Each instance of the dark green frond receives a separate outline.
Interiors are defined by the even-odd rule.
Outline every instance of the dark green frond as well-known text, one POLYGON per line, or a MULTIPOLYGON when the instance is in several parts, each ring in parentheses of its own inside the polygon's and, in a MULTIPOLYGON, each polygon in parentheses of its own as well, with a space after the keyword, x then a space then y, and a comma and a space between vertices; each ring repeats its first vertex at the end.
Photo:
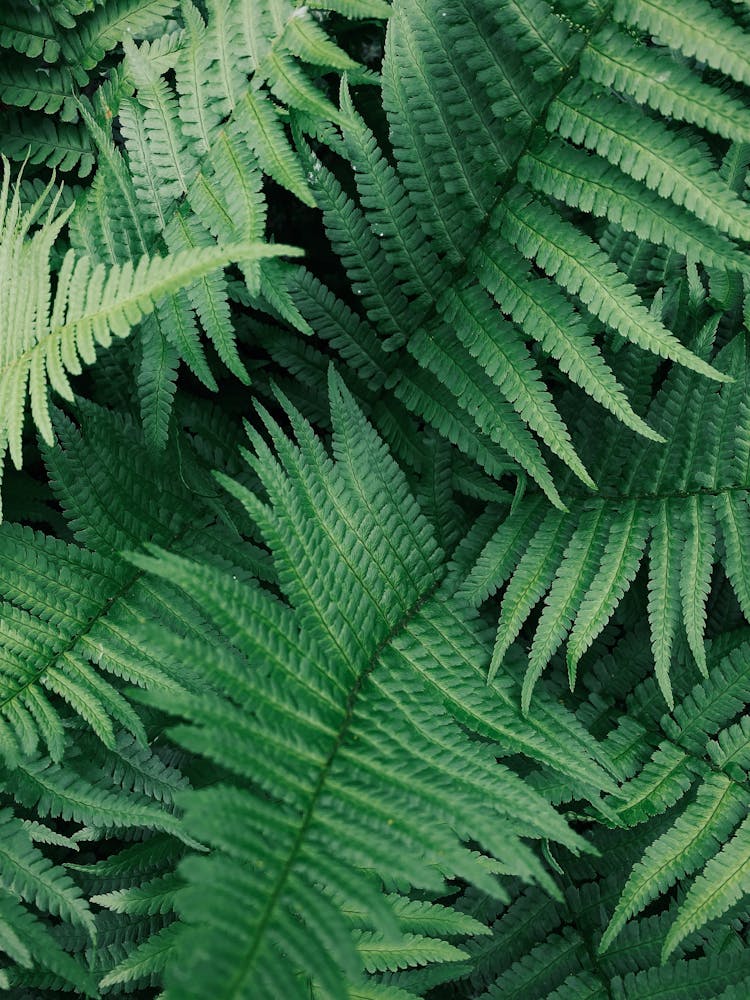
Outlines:
MULTIPOLYGON (((163 552, 135 562, 178 584, 196 599, 230 643, 218 658, 200 645, 192 653, 220 672, 227 695, 169 698, 170 711, 194 722, 172 730, 184 746, 209 756, 237 775, 251 775, 269 798, 251 796, 232 783, 185 798, 187 830, 219 849, 212 859, 193 858, 181 869, 193 886, 177 902, 189 928, 169 988, 176 995, 201 995, 201 979, 216 972, 194 962, 196 935, 219 935, 224 942, 221 981, 229 993, 247 991, 249 982, 263 982, 268 995, 303 995, 307 976, 338 996, 360 968, 385 970, 462 957, 456 949, 419 943, 419 937, 372 951, 377 938, 352 939, 332 898, 359 896, 366 908, 375 906, 374 890, 362 868, 434 892, 452 872, 502 896, 489 862, 460 845, 475 840, 507 870, 551 886, 539 863, 512 831, 521 818, 541 833, 542 800, 533 807, 512 771, 493 767, 481 744, 467 740, 450 716, 499 745, 521 749, 592 785, 608 780, 575 744, 574 726, 554 732, 553 714, 523 723, 509 691, 497 686, 491 703, 475 660, 484 646, 479 629, 456 614, 461 606, 441 587, 441 555, 402 475, 337 378, 332 378, 333 461, 294 409, 286 408, 298 443, 287 440, 269 416, 262 414, 278 458, 254 432, 252 464, 265 487, 269 503, 228 482, 257 522, 275 555, 281 588, 291 607, 266 591, 163 552), (246 817, 244 842, 233 844, 222 833, 229 812, 246 817), (299 980, 277 976, 279 948, 306 974, 299 980), (202 895, 221 872, 233 872, 234 889, 202 895), (400 844, 400 871, 381 868, 388 844, 400 844), (462 820, 454 834, 441 819, 460 799, 462 820), (342 870, 326 864, 324 842, 334 836, 342 870), (293 915, 301 898, 307 914, 304 935, 293 915), (245 868, 247 851, 262 854, 263 867, 245 868), (492 798, 504 805, 490 820, 485 807, 492 798), (251 718, 242 709, 249 700, 264 709, 251 718), (304 742, 292 736, 291 721, 307 732, 304 742), (315 884, 314 872, 326 871, 324 884, 315 884), (376 793, 365 793, 363 776, 376 793), (453 653, 444 658, 447 638, 453 653)), ((562 824, 556 836, 577 846, 562 824)))

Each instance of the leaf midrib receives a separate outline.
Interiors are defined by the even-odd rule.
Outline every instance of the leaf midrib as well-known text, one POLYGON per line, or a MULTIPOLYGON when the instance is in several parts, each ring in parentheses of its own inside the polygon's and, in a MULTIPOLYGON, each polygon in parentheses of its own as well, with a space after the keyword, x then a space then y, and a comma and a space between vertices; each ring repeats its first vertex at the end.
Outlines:
POLYGON ((392 627, 376 646, 365 666, 355 678, 348 695, 342 720, 327 757, 321 769, 284 864, 267 899, 256 928, 254 938, 245 957, 226 995, 238 999, 243 997, 247 978, 251 974, 255 960, 282 894, 287 880, 291 874, 313 820, 316 807, 325 787, 337 755, 345 740, 353 720, 357 699, 367 678, 376 668, 383 652, 408 625, 440 587, 442 581, 439 577, 413 604, 392 627))

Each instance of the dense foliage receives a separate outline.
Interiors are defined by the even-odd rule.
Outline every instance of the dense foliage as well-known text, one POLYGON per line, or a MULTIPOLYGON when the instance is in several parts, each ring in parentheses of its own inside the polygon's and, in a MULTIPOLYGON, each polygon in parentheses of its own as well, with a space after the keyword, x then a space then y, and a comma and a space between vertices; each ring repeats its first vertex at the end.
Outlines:
POLYGON ((750 4, 745 0, 21 0, 0 5, 0 461, 4 466, 0 558, 0 989, 23 1000, 59 994, 193 1000, 671 1000, 750 996, 750 311, 746 273, 750 273, 750 4))

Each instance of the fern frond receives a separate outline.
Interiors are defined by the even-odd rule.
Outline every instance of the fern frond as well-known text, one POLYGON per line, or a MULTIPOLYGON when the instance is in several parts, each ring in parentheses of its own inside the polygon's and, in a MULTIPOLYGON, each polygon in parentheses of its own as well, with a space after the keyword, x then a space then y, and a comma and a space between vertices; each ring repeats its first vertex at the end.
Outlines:
POLYGON ((141 37, 162 23, 164 19, 172 13, 177 5, 177 0, 110 0, 103 4, 99 4, 77 22, 77 31, 67 37, 66 53, 68 60, 87 70, 92 69, 102 60, 104 56, 128 36, 141 37))
MULTIPOLYGON (((515 815, 536 825, 525 795, 509 771, 490 767, 478 743, 466 742, 448 718, 431 737, 426 726, 428 705, 446 705, 464 725, 497 742, 513 745, 580 773, 583 782, 608 783, 591 763, 583 764, 569 720, 555 737, 543 714, 524 724, 503 688, 485 689, 473 662, 481 655, 479 635, 457 613, 449 594, 439 594, 441 553, 398 468, 335 376, 330 388, 334 432, 332 460, 298 414, 286 407, 298 444, 286 439, 271 418, 262 412, 278 458, 254 431, 252 463, 264 485, 271 505, 225 479, 260 526, 278 561, 280 584, 291 607, 256 586, 243 585, 212 569, 161 552, 134 560, 193 594, 230 643, 218 667, 235 694, 171 700, 171 710, 194 722, 173 728, 174 736, 186 746, 220 761, 236 775, 252 774, 271 798, 261 800, 232 783, 185 798, 189 831, 219 848, 212 860, 191 859, 180 869, 191 885, 177 902, 188 923, 178 961, 170 966, 168 993, 199 996, 205 970, 193 963, 192 935, 220 935, 224 943, 221 981, 229 991, 243 990, 250 976, 270 994, 302 995, 308 977, 335 996, 358 968, 401 968, 403 963, 461 958, 460 950, 407 938, 403 960, 394 941, 379 946, 371 934, 366 951, 345 932, 330 893, 346 898, 356 889, 364 903, 373 894, 359 871, 365 866, 380 871, 385 842, 401 844, 400 878, 417 887, 439 886, 428 860, 437 849, 446 865, 495 894, 494 879, 443 827, 437 812, 458 794, 462 801, 461 839, 468 834, 524 877, 549 882, 511 832, 515 815), (503 784, 501 827, 506 830, 503 844, 471 803, 487 807, 487 781, 503 784), (245 817, 245 842, 233 845, 222 832, 226 811, 245 817), (300 979, 278 972, 281 947, 306 974, 300 979), (323 843, 333 836, 344 865, 325 865, 323 843), (407 790, 400 776, 412 767, 409 815, 396 807, 407 790), (235 872, 207 902, 197 886, 219 885, 218 872, 235 872), (291 900, 302 900, 310 921, 300 933, 291 900), (267 678, 244 666, 248 655, 269 662, 267 678), (243 860, 248 850, 261 853, 264 868, 246 869, 243 860), (551 741, 562 739, 579 760, 554 753, 551 741), (265 708, 252 719, 240 706, 248 697, 265 708), (291 719, 308 733, 303 743, 291 736, 291 719), (376 796, 363 793, 362 774, 379 789, 376 796), (438 769, 431 747, 439 745, 443 756, 438 769), (322 892, 312 872, 325 871, 322 892)), ((180 656, 181 643, 165 644, 165 655, 180 656)), ((202 662, 209 650, 199 644, 192 655, 202 662)))
POLYGON ((149 936, 140 944, 133 948, 127 956, 105 975, 101 978, 99 985, 102 989, 146 980, 151 981, 163 971, 169 961, 175 957, 175 944, 178 937, 179 927, 172 923, 149 936))
POLYGON ((36 111, 43 111, 48 115, 60 114, 61 121, 74 122, 78 120, 78 111, 73 96, 76 84, 71 70, 67 67, 50 67, 43 73, 39 73, 31 62, 19 60, 15 61, 7 60, 0 71, 0 97, 3 103, 14 107, 36 111))
POLYGON ((693 355, 642 306, 637 303, 634 288, 628 284, 594 243, 519 187, 509 194, 510 203, 499 212, 496 221, 502 233, 525 257, 533 259, 571 293, 578 296, 592 313, 627 339, 661 356, 675 360, 688 367, 718 381, 727 381, 726 377, 693 355))
MULTIPOLYGON (((663 954, 666 959, 686 936, 697 928, 723 914, 734 903, 749 892, 748 871, 750 867, 750 844, 748 840, 750 833, 750 823, 746 818, 719 853, 708 862, 689 890, 676 919, 665 941, 663 954)), ((746 800, 743 804, 743 811, 747 810, 748 804, 746 800)))
POLYGON ((125 41, 125 48, 127 69, 137 89, 138 101, 144 108, 144 130, 148 137, 150 153, 154 163, 154 170, 162 185, 168 177, 170 189, 161 196, 166 198, 177 197, 186 193, 198 168, 185 137, 177 127, 178 117, 177 98, 157 69, 133 42, 125 41))
MULTIPOLYGON (((591 469, 602 468, 602 499, 585 503, 562 496, 572 514, 548 510, 540 521, 538 498, 526 498, 499 528, 466 581, 466 592, 477 605, 508 581, 503 597, 491 677, 537 602, 547 593, 544 610, 536 629, 524 699, 528 706, 533 684, 567 634, 569 675, 574 682, 577 665, 631 588, 645 553, 649 552, 648 615, 656 676, 667 703, 672 705, 670 670, 675 644, 683 634, 701 672, 707 670, 703 642, 712 568, 721 558, 746 616, 748 608, 741 540, 745 533, 747 483, 737 478, 737 466, 728 443, 735 434, 742 440, 747 422, 744 386, 745 350, 744 335, 724 348, 719 364, 739 382, 720 395, 706 387, 697 406, 694 377, 676 370, 659 391, 651 407, 651 425, 672 438, 666 447, 644 443, 642 457, 624 480, 610 454, 592 458, 591 469), (584 542, 595 522, 598 528, 589 557, 584 542), (703 468, 701 455, 715 455, 711 471, 703 468), (663 481, 679 482, 678 493, 666 493, 663 481), (724 540, 724 553, 717 548, 717 526, 724 540), (695 406, 691 420, 682 415, 695 406)), ((709 337, 715 324, 711 321, 699 331, 699 337, 709 337)))
POLYGON ((9 453, 0 556, 0 989, 21 1000, 73 995, 278 1000, 628 1000, 744 1000, 750 992, 750 563, 750 365, 748 257, 750 157, 750 0, 315 0, 41 0, 0 10, 0 465, 9 453), (282 259, 304 245, 307 267, 282 259))
POLYGON ((529 153, 519 164, 519 178, 547 196, 561 200, 570 206, 606 219, 645 240, 663 246, 711 266, 733 270, 743 270, 745 266, 743 254, 729 239, 723 237, 713 228, 697 219, 683 208, 660 197, 606 162, 568 144, 553 140, 537 153, 529 153))
MULTIPOLYGON (((192 510, 197 525, 206 521, 192 505, 195 498, 176 464, 145 460, 129 442, 133 426, 103 419, 99 436, 82 436, 62 420, 58 427, 59 446, 48 451, 49 472, 56 481, 57 494, 80 540, 98 550, 94 552, 8 523, 0 529, 3 595, 0 665, 2 696, 0 711, 3 756, 11 769, 44 748, 56 763, 70 758, 70 717, 77 714, 111 751, 103 759, 106 772, 119 775, 119 785, 167 803, 174 798, 175 781, 145 750, 147 739, 142 721, 121 692, 119 679, 138 686, 162 686, 166 690, 179 691, 182 681, 159 668, 149 652, 127 635, 133 621, 155 607, 189 621, 190 609, 178 598, 148 584, 123 561, 119 553, 146 539, 174 544, 189 526, 175 511, 173 505, 192 510)), ((215 537, 214 550, 218 554, 226 544, 215 537)), ((90 749, 92 761, 104 750, 90 749)))
POLYGON ((245 94, 235 113, 238 126, 246 136, 248 143, 271 177, 294 194, 304 203, 312 206, 315 202, 301 166, 290 145, 275 111, 267 97, 256 87, 252 87, 245 94))
MULTIPOLYGON (((722 268, 743 269, 743 252, 732 240, 740 239, 747 208, 721 179, 704 145, 581 78, 591 74, 598 53, 616 51, 619 37, 604 13, 592 24, 570 26, 540 3, 529 13, 507 4, 499 14, 483 4, 461 7, 443 19, 439 3, 418 4, 403 0, 389 24, 384 71, 384 93, 396 163, 389 162, 343 90, 341 138, 329 128, 315 137, 328 147, 325 165, 317 155, 308 155, 308 177, 324 215, 329 238, 345 264, 354 291, 389 352, 404 346, 419 364, 450 385, 452 381, 433 344, 444 336, 436 319, 445 320, 462 346, 451 348, 453 370, 465 368, 467 354, 477 361, 527 424, 589 486, 591 478, 564 426, 537 394, 541 388, 535 363, 523 355, 519 334, 537 339, 571 379, 637 432, 655 439, 656 431, 635 412, 594 341, 593 318, 645 349, 722 382, 727 377, 689 348, 645 304, 620 268, 573 216, 564 218, 547 197, 601 216, 679 253, 722 268), (331 152, 351 165, 362 214, 327 167, 331 152), (530 280, 517 263, 505 274, 499 261, 515 260, 511 246, 546 271, 551 281, 530 280), (514 319, 513 327, 487 305, 482 285, 514 319), (547 198, 535 196, 518 181, 531 184, 547 198), (504 33, 502 52, 492 41, 504 33), (589 154, 561 139, 588 146, 589 154)), ((476 394, 468 411, 476 419, 508 420, 476 394)), ((510 454, 540 483, 546 467, 516 447, 510 454)), ((451 408, 467 408, 464 379, 451 386, 457 399, 451 408)), ((658 56, 633 38, 625 47, 647 60, 658 56)), ((702 81, 685 69, 700 98, 702 81)))
POLYGON ((34 420, 45 442, 52 443, 53 437, 47 402, 48 385, 68 399, 73 397, 67 373, 80 374, 81 363, 92 364, 96 357, 96 346, 109 347, 113 337, 127 337, 134 325, 155 309, 157 302, 234 259, 245 260, 295 251, 280 245, 246 244, 231 250, 212 246, 166 258, 143 256, 137 264, 114 265, 108 268, 68 250, 60 270, 52 306, 49 255, 55 238, 67 220, 70 210, 54 220, 54 205, 44 225, 27 241, 26 234, 35 220, 36 212, 22 214, 17 190, 10 199, 7 160, 0 216, 0 251, 7 264, 3 279, 2 315, 17 331, 4 342, 0 388, 0 400, 4 401, 0 423, 0 440, 9 451, 17 468, 21 466, 21 429, 27 394, 34 420))
POLYGON ((176 88, 180 99, 180 114, 184 132, 195 144, 196 150, 201 156, 210 152, 213 137, 226 111, 226 97, 217 86, 210 70, 212 60, 206 42, 206 24, 199 10, 191 2, 184 2, 181 7, 186 24, 187 42, 180 52, 175 67, 176 88))
POLYGON ((718 135, 740 142, 746 141, 750 135, 750 119, 742 101, 699 77, 688 64, 673 59, 667 69, 658 51, 637 43, 634 38, 614 25, 607 25, 589 43, 581 61, 581 70, 586 77, 605 87, 613 87, 666 116, 705 128, 718 135))
POLYGON ((637 181, 643 181, 649 189, 687 209, 707 224, 740 240, 747 208, 722 181, 713 167, 706 148, 692 135, 669 130, 657 120, 646 119, 637 111, 622 104, 602 90, 581 83, 560 96, 550 110, 548 125, 565 138, 590 148, 637 181), (612 125, 613 120, 617 122, 616 130, 612 125))
MULTIPOLYGON (((279 42, 296 56, 308 63, 331 68, 344 72, 359 69, 358 63, 331 40, 313 18, 307 9, 297 8, 287 20, 279 42)), ((366 16, 375 16, 371 11, 366 16)), ((348 16, 353 16, 350 12, 348 16)))
POLYGON ((76 171, 78 178, 87 178, 94 167, 95 158, 91 140, 85 129, 78 124, 61 122, 3 109, 0 113, 0 134, 3 138, 3 155, 21 163, 27 159, 33 164, 40 164, 66 171, 76 171))
POLYGON ((695 802, 689 805, 671 828, 647 849, 642 860, 635 865, 600 944, 600 950, 605 951, 629 918, 641 911, 651 901, 667 891, 677 880, 691 874, 716 847, 724 842, 742 816, 746 803, 736 786, 722 774, 708 777, 700 786, 695 802))
POLYGON ((384 0, 313 0, 307 6, 312 10, 338 12, 350 18, 388 18, 392 13, 392 7, 384 0))
POLYGON ((2 948, 17 965, 3 970, 2 988, 9 990, 15 985, 22 987, 34 972, 44 969, 44 977, 52 981, 57 989, 74 989, 84 996, 95 997, 99 995, 95 977, 83 965, 62 949, 48 927, 22 906, 14 895, 3 893, 0 897, 0 932, 2 948), (30 969, 32 962, 28 960, 33 954, 34 970, 30 969))
POLYGON ((19 5, 14 5, 3 12, 3 19, 0 23, 0 44, 5 48, 11 48, 17 52, 32 58, 40 56, 48 63, 56 62, 60 53, 60 43, 57 29, 54 21, 46 11, 26 8, 19 5))
MULTIPOLYGON (((667 811, 659 820, 643 824, 645 843, 624 865, 628 874, 612 916, 597 948, 608 955, 627 920, 682 881, 697 873, 686 893, 679 892, 676 906, 662 914, 664 926, 657 943, 657 955, 665 962, 684 938, 699 930, 705 940, 712 917, 720 917, 745 894, 741 875, 719 876, 724 861, 718 860, 730 844, 741 864, 740 830, 747 811, 746 772, 742 766, 744 726, 731 724, 738 712, 744 712, 749 698, 744 654, 746 629, 711 646, 708 654, 709 676, 695 686, 685 686, 671 716, 665 715, 659 720, 652 710, 647 681, 631 700, 631 711, 624 721, 634 716, 659 728, 670 740, 662 742, 639 773, 622 787, 624 802, 614 804, 620 821, 638 823, 667 811), (659 832, 655 839, 648 836, 652 828, 659 832), (685 909, 688 898, 693 902, 689 910, 685 909), (698 904, 698 886, 703 896, 698 904)), ((636 755, 636 767, 643 767, 643 748, 636 755)), ((644 727, 632 737, 636 742, 643 739, 644 727)))
POLYGON ((135 795, 127 796, 112 788, 112 782, 103 779, 94 784, 79 776, 72 767, 64 769, 49 760, 31 758, 3 780, 4 788, 22 805, 36 810, 40 816, 71 820, 103 829, 125 829, 133 827, 170 833, 191 844, 195 843, 188 834, 182 833, 178 818, 163 808, 135 795))
POLYGON ((1 821, 3 830, 2 851, 0 859, 0 879, 4 889, 41 910, 83 927, 93 937, 95 933, 93 917, 80 892, 66 873, 52 864, 32 843, 21 823, 10 811, 3 809, 1 821))
POLYGON ((494 982, 486 992, 480 995, 480 1000, 499 1000, 504 997, 521 997, 535 993, 539 995, 548 995, 573 973, 578 972, 581 968, 581 955, 584 948, 584 941, 572 929, 566 928, 562 934, 554 934, 513 965, 494 982))
POLYGON ((680 961, 668 966, 654 967, 635 974, 631 973, 623 977, 619 984, 622 995, 638 997, 644 1000, 654 1000, 661 997, 670 997, 688 1000, 697 1000, 709 994, 731 998, 740 997, 747 986, 747 971, 743 963, 737 963, 733 956, 716 955, 680 961))
POLYGON ((677 17, 672 8, 658 0, 618 0, 612 9, 615 19, 659 37, 666 44, 688 56, 693 57, 744 83, 750 82, 750 61, 741 44, 741 35, 735 22, 725 15, 713 9, 702 0, 688 0, 677 17))

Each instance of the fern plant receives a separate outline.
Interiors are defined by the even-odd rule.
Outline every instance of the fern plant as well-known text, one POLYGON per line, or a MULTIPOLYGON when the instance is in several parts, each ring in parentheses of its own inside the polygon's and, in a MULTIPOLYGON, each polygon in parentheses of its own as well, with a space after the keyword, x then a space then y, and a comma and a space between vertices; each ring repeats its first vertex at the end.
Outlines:
MULTIPOLYGON (((730 370, 735 383, 719 394, 682 371, 673 370, 654 395, 649 410, 655 425, 671 431, 670 447, 645 445, 632 465, 623 465, 624 451, 612 447, 614 437, 593 441, 592 466, 600 470, 601 497, 576 504, 569 500, 569 513, 540 508, 537 497, 524 498, 486 545, 465 585, 471 601, 482 601, 506 582, 491 673, 496 670, 536 602, 547 592, 543 611, 536 627, 525 685, 524 704, 528 707, 536 679, 568 633, 567 662, 571 685, 575 684, 576 668, 636 577, 643 558, 648 553, 648 611, 656 676, 669 707, 675 706, 669 675, 676 632, 681 627, 696 666, 708 677, 704 640, 707 600, 714 564, 720 558, 744 614, 750 612, 744 554, 747 515, 742 442, 746 437, 746 336, 742 330, 723 347, 715 363, 730 370)), ((696 333, 696 347, 710 349, 720 318, 716 313, 696 333)), ((651 371, 635 375, 650 381, 651 371)))
POLYGON ((744 999, 750 989, 750 723, 748 251, 750 136, 750 12, 733 0, 455 0, 41 0, 0 11, 0 455, 4 465, 0 565, 0 989, 22 1000, 71 995, 250 1000, 744 999))
POLYGON ((50 192, 49 185, 27 212, 22 210, 18 186, 11 197, 8 161, 4 160, 5 173, 0 194, 0 240, 7 283, 0 307, 0 314, 9 333, 4 339, 0 391, 3 407, 0 423, 0 454, 3 460, 8 449, 17 468, 22 464, 22 428, 27 391, 35 424, 42 438, 50 445, 53 435, 47 400, 48 385, 67 399, 73 399, 68 374, 81 374, 81 361, 90 365, 96 358, 96 346, 109 347, 113 337, 125 337, 143 317, 149 315, 166 295, 173 294, 236 257, 249 260, 296 250, 290 247, 247 244, 224 248, 214 245, 161 258, 144 254, 140 259, 108 267, 77 255, 72 248, 65 254, 57 274, 53 301, 49 257, 53 242, 69 218, 72 206, 55 217, 59 197, 53 198, 44 223, 30 237, 29 233, 50 192))

